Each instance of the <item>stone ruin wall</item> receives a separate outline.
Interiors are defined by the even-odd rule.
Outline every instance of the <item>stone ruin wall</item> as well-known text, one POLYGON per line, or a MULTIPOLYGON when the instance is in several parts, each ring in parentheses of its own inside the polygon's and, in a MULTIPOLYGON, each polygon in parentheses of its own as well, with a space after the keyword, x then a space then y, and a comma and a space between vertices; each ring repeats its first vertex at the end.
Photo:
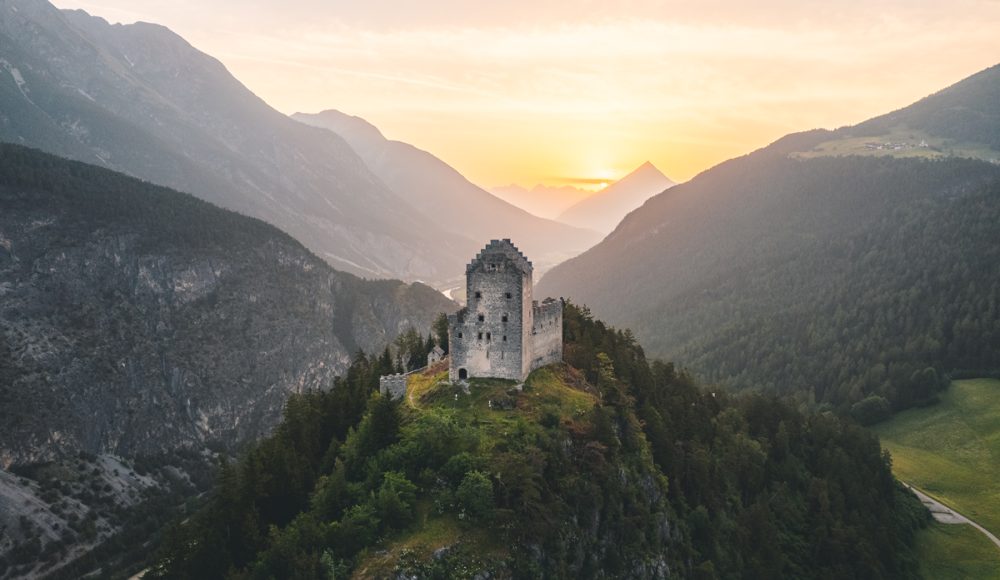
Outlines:
POLYGON ((530 369, 531 370, 550 364, 562 361, 563 347, 563 300, 557 300, 533 308, 533 326, 532 333, 533 351, 530 369))
POLYGON ((380 377, 380 393, 384 396, 388 395, 390 399, 405 398, 407 391, 408 377, 411 372, 407 374, 397 374, 380 377))

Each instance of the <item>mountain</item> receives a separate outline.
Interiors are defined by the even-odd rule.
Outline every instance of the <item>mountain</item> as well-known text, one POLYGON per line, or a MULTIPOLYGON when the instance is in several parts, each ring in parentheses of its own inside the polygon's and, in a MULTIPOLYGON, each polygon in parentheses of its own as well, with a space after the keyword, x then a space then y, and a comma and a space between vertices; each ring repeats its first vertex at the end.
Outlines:
POLYGON ((843 131, 848 134, 862 136, 876 136, 885 134, 897 127, 904 126, 909 130, 924 131, 930 135, 949 139, 955 142, 986 144, 993 152, 1000 152, 1000 65, 995 65, 902 109, 872 119, 843 131))
MULTIPOLYGON (((947 376, 957 370, 979 373, 1000 369, 1000 316, 992 300, 1000 283, 1000 250, 995 227, 1000 215, 1000 166, 985 161, 945 156, 897 158, 905 149, 878 155, 840 157, 829 145, 854 137, 855 127, 832 131, 819 130, 790 135, 754 153, 725 162, 653 198, 629 216, 601 244, 545 274, 535 291, 542 295, 563 296, 585 304, 614 325, 632 328, 653 355, 678 361, 705 379, 739 390, 758 389, 790 396, 806 407, 847 412, 865 400, 888 402, 892 409, 933 402, 935 392, 947 385, 947 376), (813 159, 801 154, 826 149, 813 159)), ((1000 74, 996 67, 942 92, 897 115, 930 120, 953 105, 987 121, 992 104, 977 100, 1000 74)))
POLYGON ((259 220, 224 210, 192 197, 98 167, 70 161, 14 145, 0 146, 0 466, 33 463, 83 453, 131 456, 213 444, 232 449, 267 432, 278 422, 288 393, 328 387, 347 369, 359 348, 376 354, 401 332, 414 325, 425 337, 436 314, 454 309, 456 305, 428 286, 389 280, 366 281, 331 268, 287 234, 259 220))
POLYGON ((365 276, 431 279, 448 277, 460 269, 480 243, 448 233, 392 192, 337 135, 295 122, 267 105, 240 83, 217 60, 197 50, 166 28, 153 24, 111 25, 82 11, 60 11, 43 0, 0 0, 0 141, 23 144, 69 158, 96 164, 194 195, 228 209, 268 221, 294 236, 319 256, 341 269, 365 276))
POLYGON ((592 192, 576 188, 568 185, 560 187, 538 184, 529 190, 517 184, 490 188, 492 194, 535 215, 549 219, 554 219, 561 213, 573 205, 594 194, 592 192))
POLYGON ((643 204, 645 200, 677 184, 660 172, 657 168, 648 161, 623 178, 591 196, 587 197, 558 215, 557 220, 574 226, 591 228, 604 233, 610 233, 626 215, 643 204))
POLYGON ((470 182, 454 169, 438 158, 409 144, 386 139, 376 127, 362 119, 332 109, 316 114, 295 113, 292 118, 306 124, 329 129, 344 138, 371 169, 391 190, 446 230, 454 234, 474 239, 514 239, 526 254, 536 261, 542 260, 547 254, 555 253, 575 255, 597 243, 600 237, 596 232, 572 227, 550 220, 540 218, 494 196, 470 182))

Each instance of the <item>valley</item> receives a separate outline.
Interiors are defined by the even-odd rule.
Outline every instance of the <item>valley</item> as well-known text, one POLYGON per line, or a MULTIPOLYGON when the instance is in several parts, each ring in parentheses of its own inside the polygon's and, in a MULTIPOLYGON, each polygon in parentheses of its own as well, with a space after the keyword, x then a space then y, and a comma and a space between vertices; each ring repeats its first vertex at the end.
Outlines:
MULTIPOLYGON (((910 485, 1000 536, 1000 65, 992 66, 902 108, 849 126, 792 133, 675 183, 647 159, 703 154, 722 134, 695 135, 681 126, 643 137, 644 152, 628 151, 626 136, 659 124, 653 107, 607 118, 556 88, 559 70, 544 85, 560 98, 546 112, 564 125, 610 131, 602 142, 546 144, 543 131, 521 135, 515 148, 534 152, 538 166, 506 168, 546 180, 530 190, 514 183, 488 192, 428 149, 385 137, 421 128, 438 145, 447 98, 428 109, 408 108, 434 90, 485 98, 485 116, 522 97, 503 91, 512 76, 468 70, 458 83, 409 70, 425 51, 454 54, 440 36, 394 40, 414 60, 400 71, 354 69, 347 77, 387 83, 379 98, 406 97, 364 119, 329 107, 353 99, 351 83, 328 87, 322 112, 285 114, 258 96, 217 59, 164 25, 114 23, 80 10, 60 10, 45 0, 0 0, 0 580, 216 580, 466 580, 549 579, 826 580, 1000 578, 1000 550, 972 527, 936 522, 910 485), (466 266, 506 275, 507 261, 478 262, 489 239, 502 239, 522 286, 466 287, 466 266), (474 374, 498 361, 530 361, 516 382, 474 374), (542 326, 507 329, 509 314, 545 311, 542 326), (450 331, 455 360, 470 345, 450 383, 447 360, 450 331), (595 193, 551 184, 607 185, 595 193)), ((312 55, 316 87, 328 73, 312 43, 337 42, 360 63, 397 30, 353 38, 348 27, 316 19, 316 31, 295 42, 312 55)), ((466 156, 502 162, 499 142, 484 143, 469 125, 462 128, 466 156)), ((598 93, 617 111, 628 88, 605 85, 598 93)), ((492 121, 510 132, 526 109, 492 121)), ((585 75, 593 81, 618 67, 601 62, 585 75)), ((485 67, 497 56, 487 48, 474 59, 485 67)), ((748 117, 714 124, 765 125, 748 117)), ((651 59, 639 80, 667 62, 651 59)))

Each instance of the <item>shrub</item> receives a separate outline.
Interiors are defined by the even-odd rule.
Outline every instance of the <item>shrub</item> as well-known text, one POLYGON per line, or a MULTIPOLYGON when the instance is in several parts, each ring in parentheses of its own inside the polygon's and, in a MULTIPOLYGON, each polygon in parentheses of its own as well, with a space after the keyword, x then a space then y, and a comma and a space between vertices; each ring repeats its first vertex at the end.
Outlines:
POLYGON ((860 424, 864 426, 870 426, 885 420, 891 416, 890 405, 889 401, 881 396, 873 395, 853 405, 851 409, 851 416, 860 424))
POLYGON ((470 515, 476 518, 486 517, 493 510, 494 504, 493 486, 488 476, 480 471, 471 471, 463 479, 456 493, 456 497, 460 503, 461 507, 470 515))

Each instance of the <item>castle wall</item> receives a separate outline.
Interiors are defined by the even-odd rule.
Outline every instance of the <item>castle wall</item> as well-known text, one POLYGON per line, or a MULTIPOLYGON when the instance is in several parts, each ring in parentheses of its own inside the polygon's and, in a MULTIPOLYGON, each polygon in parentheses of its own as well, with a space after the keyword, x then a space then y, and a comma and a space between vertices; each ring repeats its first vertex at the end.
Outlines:
POLYGON ((408 374, 395 374, 380 377, 380 393, 384 396, 388 395, 390 399, 402 398, 406 397, 408 382, 408 374))
POLYGON ((562 361, 563 347, 563 300, 556 300, 533 309, 533 325, 532 330, 533 352, 529 371, 543 366, 562 361))

